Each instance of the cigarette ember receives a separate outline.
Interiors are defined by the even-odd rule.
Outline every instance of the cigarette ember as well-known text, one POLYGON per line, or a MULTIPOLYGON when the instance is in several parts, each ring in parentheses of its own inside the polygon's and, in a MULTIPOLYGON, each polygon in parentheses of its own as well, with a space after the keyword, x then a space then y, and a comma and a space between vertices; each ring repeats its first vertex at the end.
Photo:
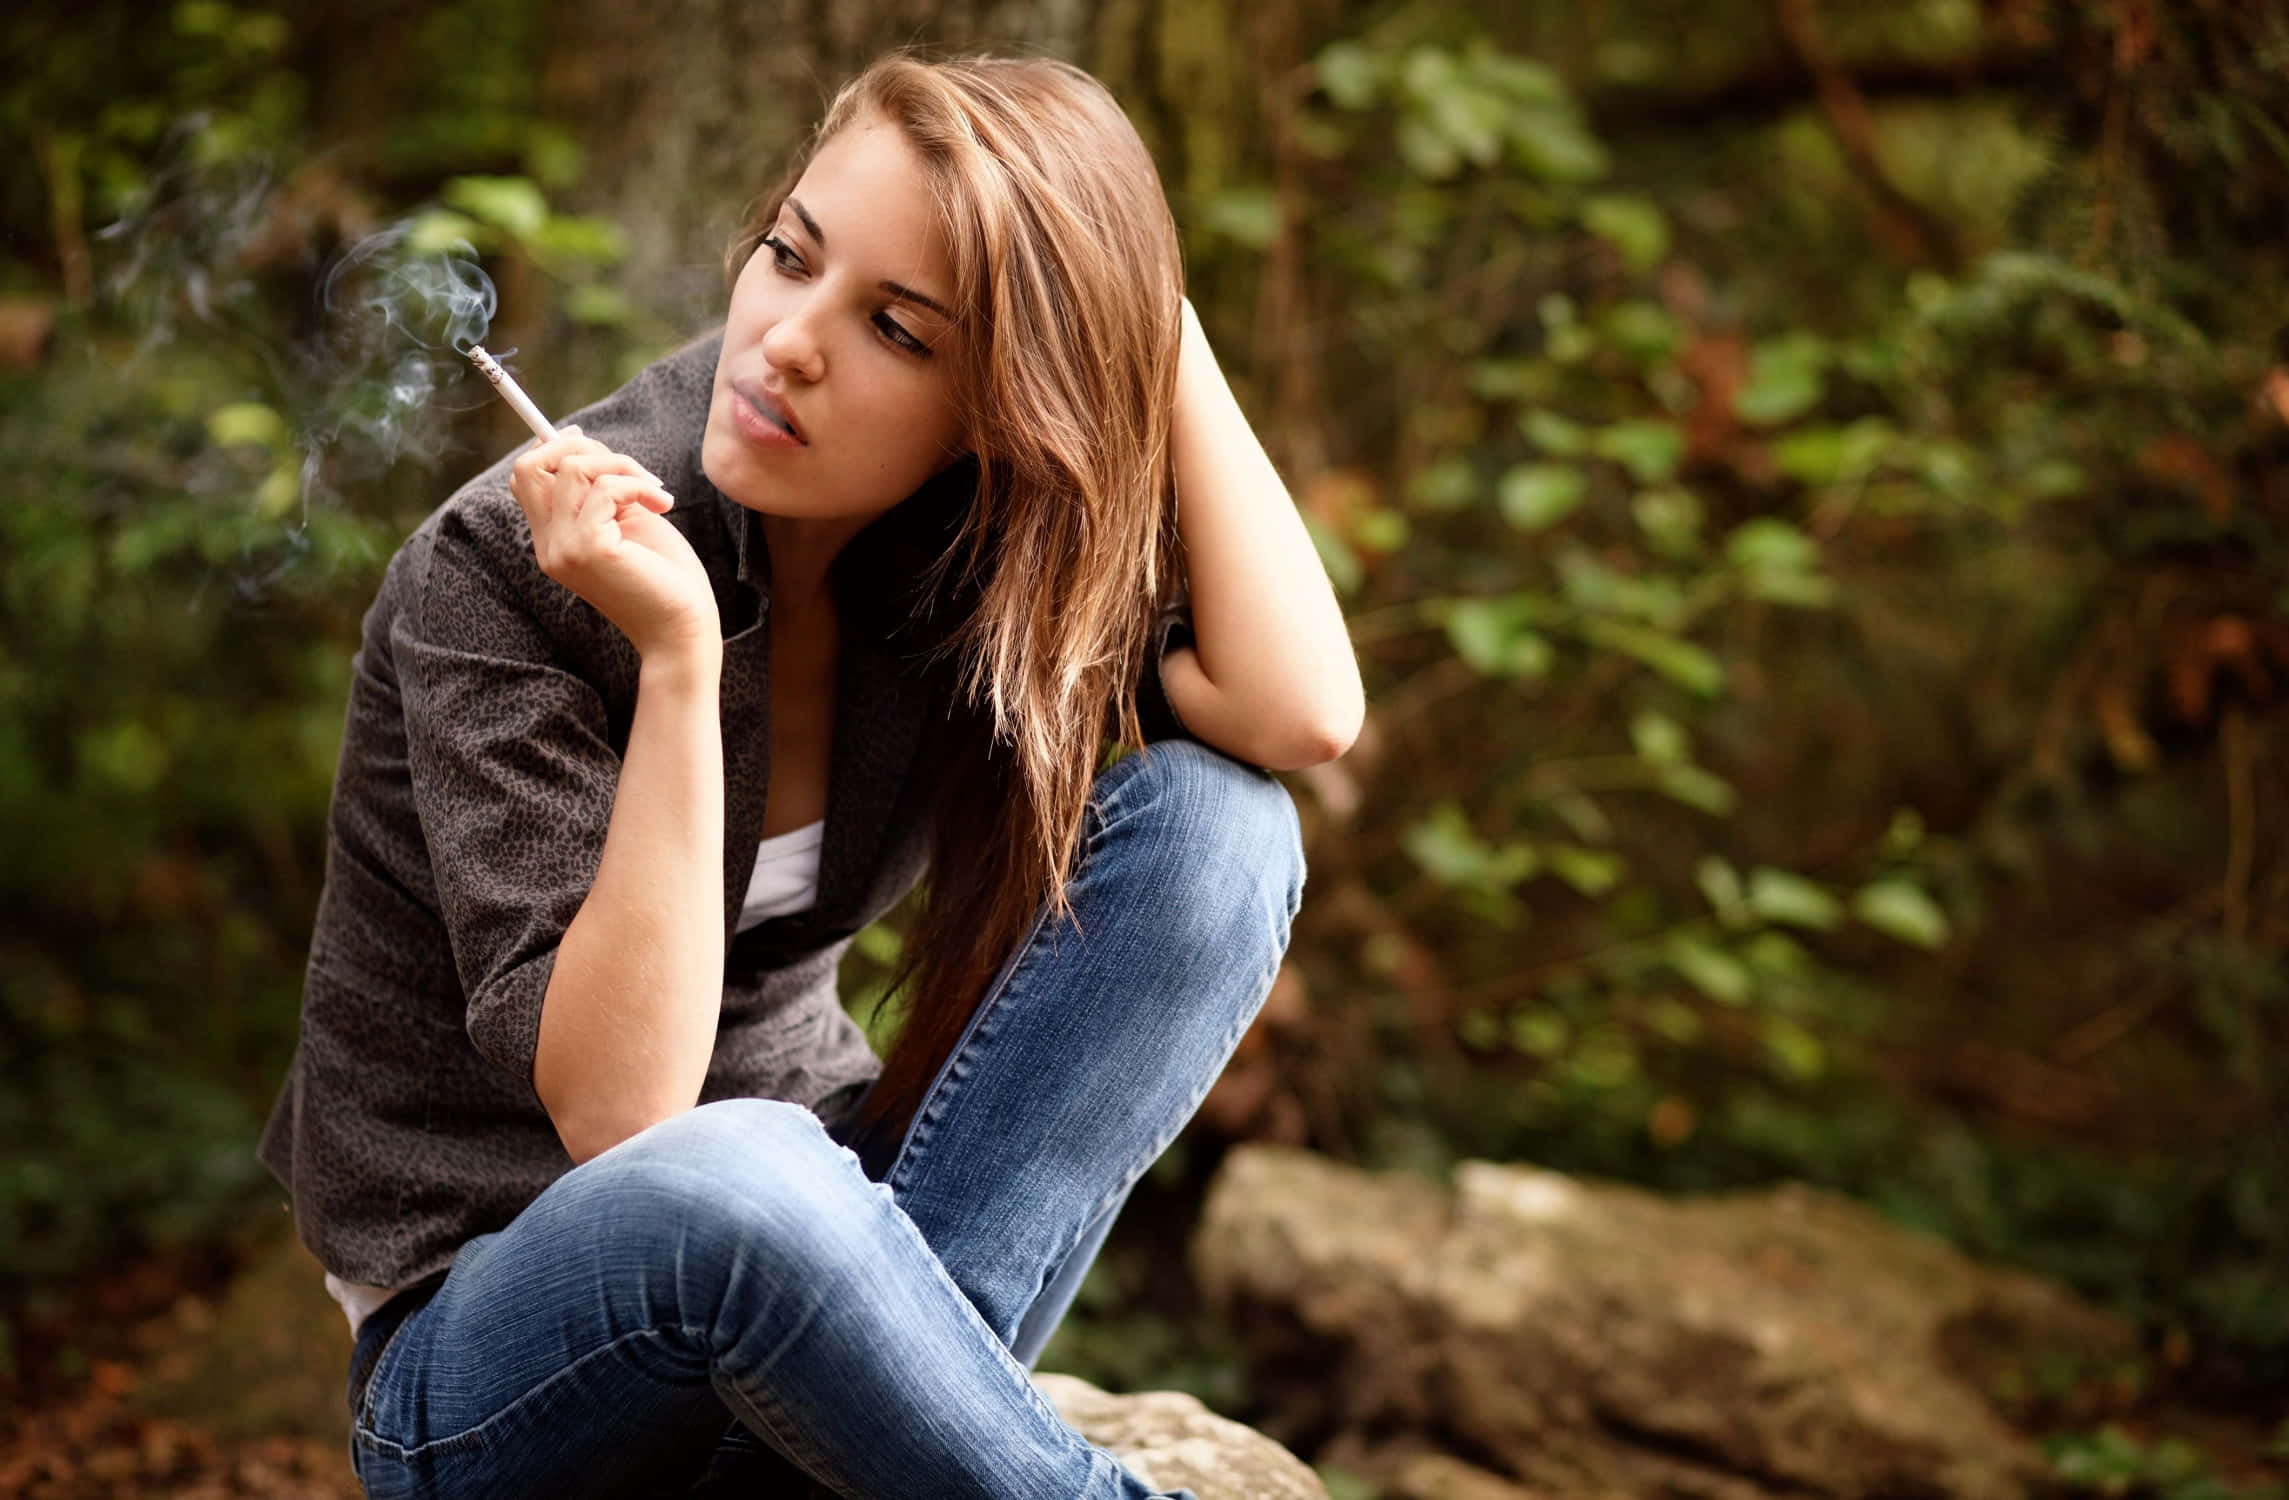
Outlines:
POLYGON ((468 350, 468 356, 536 435, 544 441, 554 438, 557 434, 554 427, 519 385, 481 345, 472 344, 468 350))

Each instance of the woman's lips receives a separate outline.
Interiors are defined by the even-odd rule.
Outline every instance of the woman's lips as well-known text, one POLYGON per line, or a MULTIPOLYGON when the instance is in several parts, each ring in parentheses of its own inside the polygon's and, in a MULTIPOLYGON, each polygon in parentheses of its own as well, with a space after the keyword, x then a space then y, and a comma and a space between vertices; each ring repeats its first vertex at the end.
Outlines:
POLYGON ((792 447, 808 446, 792 419, 791 414, 766 391, 735 385, 733 389, 735 419, 743 432, 755 441, 766 445, 792 447))

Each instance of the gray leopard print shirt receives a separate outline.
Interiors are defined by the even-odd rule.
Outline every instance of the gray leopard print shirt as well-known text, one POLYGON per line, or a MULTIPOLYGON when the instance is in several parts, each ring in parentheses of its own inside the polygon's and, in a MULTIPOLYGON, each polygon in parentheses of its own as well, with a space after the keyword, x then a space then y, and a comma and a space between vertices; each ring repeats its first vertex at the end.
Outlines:
MULTIPOLYGON (((381 1288, 406 1285, 446 1265, 467 1238, 502 1228, 572 1164, 530 1083, 543 1001, 559 940, 588 894, 600 857, 635 704, 639 659, 617 627, 538 568, 527 523, 507 484, 517 449, 462 487, 401 544, 363 621, 331 804, 324 882, 308 956, 298 1046, 257 1151, 288 1192, 301 1240, 336 1277, 381 1288)), ((813 906, 735 930, 756 855, 769 779, 768 566, 758 517, 715 491, 698 464, 722 334, 719 330, 655 362, 619 391, 564 420, 656 472, 679 501, 668 513, 712 576, 725 635, 720 695, 726 801, 722 894, 727 953, 718 1035, 700 1100, 753 1096, 801 1102, 834 1123, 879 1072, 879 1063, 837 999, 836 967, 856 932, 891 908, 923 874, 936 735, 948 701, 944 670, 924 660, 937 635, 909 586, 942 543, 972 471, 958 465, 852 540, 835 569, 843 626, 825 836, 813 906)), ((1164 610, 1139 691, 1147 741, 1184 733, 1159 687, 1158 658, 1186 629, 1181 603, 1164 610)))

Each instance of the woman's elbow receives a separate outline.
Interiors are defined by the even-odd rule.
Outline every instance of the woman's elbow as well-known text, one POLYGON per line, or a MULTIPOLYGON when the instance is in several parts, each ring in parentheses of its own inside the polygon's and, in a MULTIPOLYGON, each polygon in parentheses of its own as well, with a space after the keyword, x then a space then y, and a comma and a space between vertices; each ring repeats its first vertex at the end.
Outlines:
POLYGON ((1302 719, 1287 728, 1269 748, 1273 753, 1272 758, 1259 761, 1268 769, 1278 771, 1301 770, 1337 759, 1350 749, 1359 735, 1363 719, 1363 706, 1356 705, 1302 719))

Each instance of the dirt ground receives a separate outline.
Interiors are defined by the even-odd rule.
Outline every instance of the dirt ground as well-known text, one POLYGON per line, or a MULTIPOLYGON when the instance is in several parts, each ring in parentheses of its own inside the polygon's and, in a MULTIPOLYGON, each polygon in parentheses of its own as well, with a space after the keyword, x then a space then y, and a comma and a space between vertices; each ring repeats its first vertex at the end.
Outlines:
POLYGON ((342 1396, 351 1342, 341 1310, 324 1291, 321 1268, 283 1226, 252 1239, 222 1265, 164 1259, 147 1261, 79 1287, 20 1332, 20 1381, 0 1410, 0 1496, 13 1500, 211 1500, 215 1497, 293 1497, 297 1500, 363 1500, 348 1460, 348 1417, 342 1396))

